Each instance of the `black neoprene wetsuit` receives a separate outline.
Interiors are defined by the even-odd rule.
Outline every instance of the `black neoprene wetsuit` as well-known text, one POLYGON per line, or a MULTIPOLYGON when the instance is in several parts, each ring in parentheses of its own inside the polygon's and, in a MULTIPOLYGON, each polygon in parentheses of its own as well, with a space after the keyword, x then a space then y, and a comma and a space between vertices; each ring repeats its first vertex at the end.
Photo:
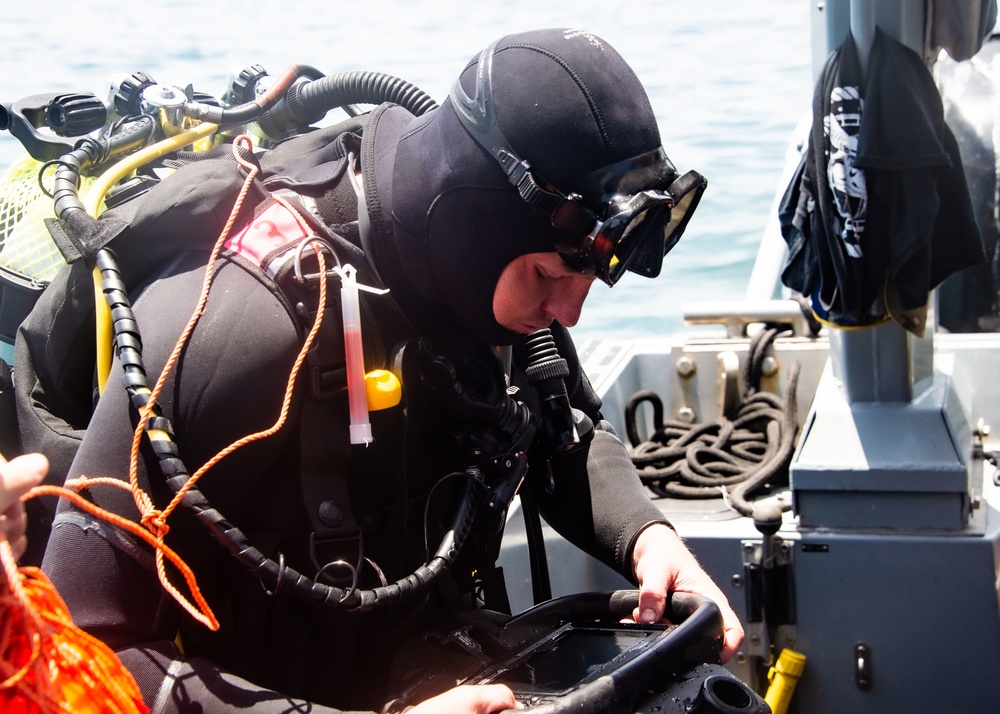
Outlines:
MULTIPOLYGON (((59 505, 43 567, 67 603, 76 623, 112 646, 135 676, 152 711, 292 711, 310 701, 308 711, 378 710, 391 691, 389 662, 398 643, 432 628, 438 619, 470 603, 449 580, 418 599, 360 615, 309 604, 286 592, 270 593, 181 506, 170 516, 167 543, 192 567, 201 589, 222 625, 213 633, 186 614, 160 584, 150 548, 108 524, 67 504, 59 505)), ((301 330, 284 299, 238 258, 224 253, 205 310, 158 401, 173 425, 182 458, 192 472, 238 438, 269 427, 277 420, 286 380, 301 343, 301 330)), ((393 582, 424 562, 424 505, 435 481, 461 465, 448 462, 452 423, 437 404, 418 404, 426 395, 404 383, 404 404, 372 415, 374 442, 367 447, 347 445, 347 415, 343 395, 328 402, 328 437, 344 460, 330 469, 348 468, 352 513, 364 535, 363 552, 393 582)), ((642 488, 624 446, 601 418, 599 401, 581 370, 568 333, 556 323, 552 331, 571 372, 566 382, 572 403, 598 425, 593 441, 576 456, 555 464, 552 479, 529 476, 526 482, 546 520, 575 543, 631 579, 631 547, 644 526, 663 519, 642 488)), ((266 554, 309 576, 316 574, 299 472, 302 459, 300 440, 307 379, 299 377, 287 425, 275 435, 240 448, 212 468, 197 484, 210 503, 266 554)), ((151 383, 159 374, 196 302, 204 272, 205 252, 187 253, 143 288, 134 303, 151 383)), ((129 453, 136 417, 117 375, 117 360, 68 475, 128 477, 129 453)), ((172 497, 145 442, 138 462, 139 482, 161 509, 172 497)), ((99 506, 137 520, 137 511, 128 492, 96 486, 89 493, 99 506)), ((417 336, 403 320, 374 329, 385 353, 417 336)), ((537 401, 516 365, 513 380, 527 404, 537 401)), ((347 225, 338 240, 358 245, 347 225)), ((181 179, 170 177, 158 188, 165 192, 181 179)), ((335 279, 330 313, 338 314, 335 279)), ((392 293, 368 301, 392 301, 392 293)), ((169 568, 172 583, 182 579, 169 568)))

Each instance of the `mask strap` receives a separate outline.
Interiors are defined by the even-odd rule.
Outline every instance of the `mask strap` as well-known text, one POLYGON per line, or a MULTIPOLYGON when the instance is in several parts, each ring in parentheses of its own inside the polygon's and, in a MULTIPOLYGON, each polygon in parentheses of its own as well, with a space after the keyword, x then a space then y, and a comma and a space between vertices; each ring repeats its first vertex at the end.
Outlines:
POLYGON ((559 192, 546 189, 539 185, 531 173, 531 165, 514 151, 502 130, 496 115, 492 89, 492 67, 495 50, 500 40, 496 40, 481 52, 477 65, 476 80, 476 95, 470 98, 461 85, 461 78, 455 79, 449 95, 457 116, 469 135, 497 161, 510 182, 518 191, 522 199, 532 207, 550 214, 562 203, 573 200, 559 192))

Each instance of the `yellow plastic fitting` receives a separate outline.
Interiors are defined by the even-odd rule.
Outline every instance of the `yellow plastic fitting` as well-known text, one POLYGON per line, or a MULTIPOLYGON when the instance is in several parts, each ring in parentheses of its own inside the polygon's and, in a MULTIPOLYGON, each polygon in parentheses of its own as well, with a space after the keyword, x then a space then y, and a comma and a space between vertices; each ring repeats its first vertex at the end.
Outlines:
POLYGON ((782 649, 774 666, 769 669, 768 676, 770 684, 765 697, 765 701, 771 708, 772 714, 785 714, 788 708, 796 685, 804 669, 806 658, 804 654, 788 649, 782 649))
POLYGON ((401 382, 391 371, 380 369, 369 371, 365 376, 366 393, 368 404, 368 410, 375 411, 390 408, 399 404, 401 400, 401 382))

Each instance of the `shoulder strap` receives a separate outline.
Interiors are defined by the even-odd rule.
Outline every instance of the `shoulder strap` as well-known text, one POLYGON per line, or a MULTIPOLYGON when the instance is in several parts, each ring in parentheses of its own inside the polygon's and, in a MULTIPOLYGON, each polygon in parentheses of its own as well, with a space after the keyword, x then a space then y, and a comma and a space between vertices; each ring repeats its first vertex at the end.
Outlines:
MULTIPOLYGON (((346 434, 348 407, 346 389, 345 351, 337 281, 330 281, 324 322, 305 364, 310 379, 298 411, 301 491, 311 529, 310 552, 316 569, 327 567, 330 581, 337 583, 345 576, 350 581, 359 564, 342 560, 348 552, 352 560, 360 551, 361 530, 355 521, 349 491, 349 478, 352 453, 346 434), (343 568, 330 567, 335 563, 343 568)), ((290 191, 280 190, 281 202, 271 196, 260 205, 253 220, 227 240, 225 247, 237 261, 271 283, 288 301, 292 315, 304 333, 316 318, 318 293, 309 270, 316 270, 311 246, 315 243, 339 262, 345 258, 335 239, 304 210, 292 212, 288 206, 298 207, 298 198, 290 191)), ((363 309, 364 333, 377 333, 377 326, 368 309, 363 309)))

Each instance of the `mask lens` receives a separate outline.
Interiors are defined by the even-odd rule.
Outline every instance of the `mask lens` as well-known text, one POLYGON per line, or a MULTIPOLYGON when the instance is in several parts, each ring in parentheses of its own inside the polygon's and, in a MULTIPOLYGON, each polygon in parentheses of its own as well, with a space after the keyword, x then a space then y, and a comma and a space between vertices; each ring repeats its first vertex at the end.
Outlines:
POLYGON ((696 172, 690 171, 673 182, 668 190, 675 198, 675 206, 664 229, 663 255, 670 251, 679 241, 707 186, 707 180, 696 172))
POLYGON ((603 222, 580 202, 580 197, 575 194, 564 198, 552 210, 550 216, 551 225, 560 233, 555 247, 570 267, 584 273, 595 274, 609 285, 614 285, 627 270, 651 278, 659 276, 663 258, 678 242, 707 185, 707 181, 696 172, 692 171, 671 182, 668 190, 657 189, 645 190, 631 196, 616 196, 605 207, 605 214, 609 214, 603 222))
POLYGON ((671 207, 669 201, 640 210, 634 214, 628 216, 617 242, 608 270, 609 283, 613 284, 628 270, 647 277, 656 277, 659 273, 663 255, 663 226, 670 219, 671 207))
MULTIPOLYGON (((670 184, 667 194, 674 200, 649 207, 633 213, 623 231, 614 252, 615 258, 609 266, 607 282, 613 285, 626 270, 652 279, 660 274, 663 258, 679 241, 707 186, 707 182, 698 172, 690 171, 670 184)), ((663 196, 662 192, 644 192, 641 196, 663 196)))

